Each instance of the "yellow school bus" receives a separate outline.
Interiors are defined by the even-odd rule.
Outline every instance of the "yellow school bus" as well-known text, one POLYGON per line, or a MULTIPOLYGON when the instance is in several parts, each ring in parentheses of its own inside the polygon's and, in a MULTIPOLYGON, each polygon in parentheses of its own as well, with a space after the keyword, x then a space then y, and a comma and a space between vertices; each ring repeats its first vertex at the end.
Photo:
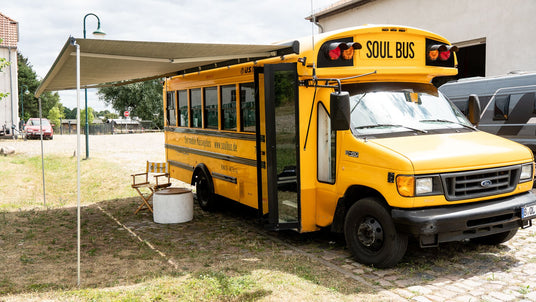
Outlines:
POLYGON ((535 214, 536 199, 532 193, 534 167, 532 153, 522 145, 478 130, 474 127, 480 115, 478 99, 469 103, 469 120, 430 83, 435 77, 456 75, 457 71, 456 47, 437 34, 411 27, 374 25, 344 29, 290 42, 292 52, 266 59, 237 62, 193 70, 166 79, 164 86, 165 132, 166 155, 172 177, 195 185, 197 203, 205 210, 215 209, 221 196, 256 209, 269 227, 276 230, 287 229, 309 232, 325 228, 344 233, 349 250, 359 262, 380 267, 394 266, 406 253, 409 236, 416 238, 421 247, 436 247, 439 243, 469 239, 486 244, 499 244, 512 238, 520 227, 529 227, 535 214))

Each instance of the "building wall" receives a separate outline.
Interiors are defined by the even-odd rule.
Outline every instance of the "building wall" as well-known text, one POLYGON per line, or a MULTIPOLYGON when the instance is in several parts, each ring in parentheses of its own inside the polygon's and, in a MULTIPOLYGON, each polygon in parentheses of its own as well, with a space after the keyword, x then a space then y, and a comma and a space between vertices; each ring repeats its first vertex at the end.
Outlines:
POLYGON ((0 13, 0 38, 2 41, 0 44, 0 57, 11 63, 0 72, 0 92, 9 93, 8 96, 0 101, 0 128, 5 127, 9 128, 11 134, 11 128, 13 124, 19 130, 18 97, 18 79, 17 56, 18 28, 18 23, 6 16, 0 13))
POLYGON ((13 123, 18 128, 18 101, 17 66, 17 48, 4 48, 0 47, 0 57, 5 58, 7 62, 11 62, 10 66, 4 68, 0 74, 0 92, 9 93, 9 95, 0 101, 0 128, 6 125, 9 129, 13 123))
POLYGON ((419 0, 376 0, 363 5, 332 16, 324 17, 320 16, 317 20, 325 31, 366 24, 395 24, 422 28, 440 34, 456 45, 468 46, 485 40, 486 46, 486 76, 505 74, 512 71, 522 70, 527 71, 536 71, 536 57, 533 50, 536 43, 532 37, 533 31, 536 27, 536 0, 459 0, 441 1, 419 0))

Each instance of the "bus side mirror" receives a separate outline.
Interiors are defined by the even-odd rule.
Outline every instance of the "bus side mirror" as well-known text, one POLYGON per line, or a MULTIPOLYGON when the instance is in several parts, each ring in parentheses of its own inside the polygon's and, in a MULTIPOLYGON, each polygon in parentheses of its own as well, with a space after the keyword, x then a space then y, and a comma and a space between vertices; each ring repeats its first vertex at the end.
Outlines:
POLYGON ((350 126, 350 104, 349 93, 346 91, 342 91, 340 92, 335 92, 331 93, 330 98, 331 124, 331 130, 334 131, 344 130, 348 130, 350 126))
POLYGON ((477 95, 475 94, 471 94, 468 99, 467 116, 468 118, 471 123, 476 126, 480 121, 481 109, 479 99, 477 95))

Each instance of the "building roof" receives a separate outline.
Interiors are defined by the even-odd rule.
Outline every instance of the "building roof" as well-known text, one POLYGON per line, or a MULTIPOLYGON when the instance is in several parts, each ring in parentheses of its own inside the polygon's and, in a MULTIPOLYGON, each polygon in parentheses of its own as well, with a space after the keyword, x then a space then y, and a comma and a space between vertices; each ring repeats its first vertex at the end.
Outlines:
POLYGON ((0 37, 3 41, 0 43, 0 47, 17 47, 17 42, 19 41, 18 34, 18 22, 0 13, 0 37))
POLYGON ((314 13, 310 16, 305 18, 306 20, 313 21, 313 19, 318 22, 318 19, 338 14, 349 9, 355 8, 376 0, 342 0, 333 4, 326 8, 314 13))

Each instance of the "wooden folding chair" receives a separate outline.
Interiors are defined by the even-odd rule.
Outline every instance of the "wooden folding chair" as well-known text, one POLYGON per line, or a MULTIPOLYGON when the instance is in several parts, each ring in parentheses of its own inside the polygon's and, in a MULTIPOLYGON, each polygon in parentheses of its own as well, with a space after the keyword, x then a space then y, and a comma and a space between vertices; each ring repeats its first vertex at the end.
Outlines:
POLYGON ((135 214, 136 214, 145 207, 150 211, 153 212, 152 206, 150 205, 149 201, 155 192, 168 187, 171 186, 170 178, 168 168, 168 164, 165 162, 151 162, 147 161, 146 168, 146 172, 142 173, 132 174, 133 181, 131 186, 136 190, 141 197, 142 201, 141 205, 136 209, 135 214), (163 182, 158 180, 162 177, 167 178, 167 182, 163 182), (150 175, 154 176, 154 182, 149 177, 150 175), (143 180, 137 182, 141 177, 143 180), (148 190, 149 192, 146 193, 142 192, 148 190), (145 188, 146 190, 142 190, 145 188))

